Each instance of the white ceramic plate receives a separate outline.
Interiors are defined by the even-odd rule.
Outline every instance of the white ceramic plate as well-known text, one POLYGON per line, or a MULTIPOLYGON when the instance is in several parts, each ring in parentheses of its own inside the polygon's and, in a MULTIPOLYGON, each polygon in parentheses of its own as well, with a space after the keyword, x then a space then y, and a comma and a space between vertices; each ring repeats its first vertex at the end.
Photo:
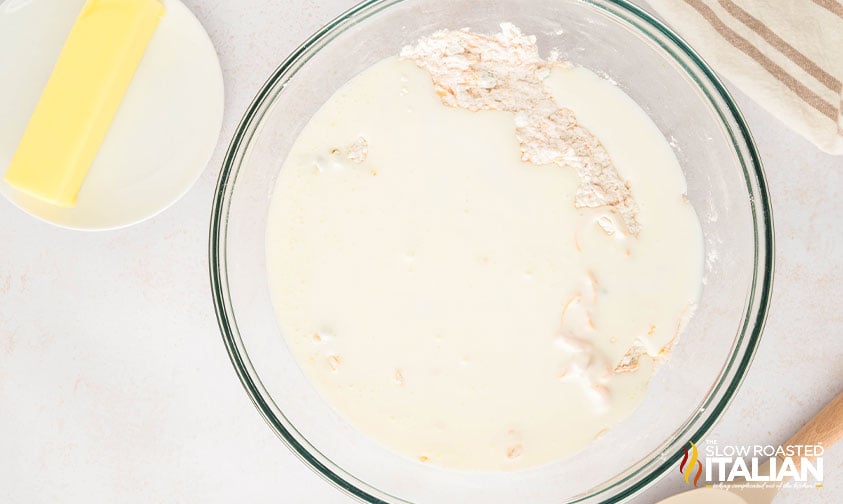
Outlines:
MULTIPOLYGON (((88 230, 112 229, 127 226, 154 216, 178 200, 194 183, 206 166, 217 143, 223 116, 224 96, 221 69, 213 45, 201 24, 179 0, 162 0, 167 9, 148 47, 81 189, 76 207, 57 207, 23 194, 0 180, 0 192, 11 202, 29 214, 59 226, 88 230)), ((0 0, 0 121, 0 174, 6 170, 73 24, 85 0, 0 0)))

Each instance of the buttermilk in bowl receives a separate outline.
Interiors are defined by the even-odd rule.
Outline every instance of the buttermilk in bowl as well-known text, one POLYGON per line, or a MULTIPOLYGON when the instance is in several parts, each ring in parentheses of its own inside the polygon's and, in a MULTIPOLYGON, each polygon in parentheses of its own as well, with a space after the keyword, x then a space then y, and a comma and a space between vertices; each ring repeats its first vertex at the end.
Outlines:
POLYGON ((686 182, 668 142, 645 112, 615 85, 588 70, 540 55, 534 38, 505 23, 498 34, 485 35, 466 30, 438 31, 365 70, 337 91, 310 120, 296 140, 280 172, 270 211, 267 248, 271 293, 286 342, 307 377, 330 405, 353 425, 386 447, 421 462, 459 470, 514 470, 543 464, 571 455, 630 414, 641 401, 658 362, 667 358, 700 297, 704 243, 698 218, 685 197, 686 182))

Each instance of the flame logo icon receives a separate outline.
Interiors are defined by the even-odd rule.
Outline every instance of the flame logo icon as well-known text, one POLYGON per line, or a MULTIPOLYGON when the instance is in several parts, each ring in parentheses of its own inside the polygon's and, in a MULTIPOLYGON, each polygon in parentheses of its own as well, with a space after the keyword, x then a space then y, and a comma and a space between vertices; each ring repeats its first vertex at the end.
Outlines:
POLYGON ((699 456, 697 447, 693 442, 689 442, 691 448, 689 461, 689 451, 687 447, 683 447, 684 455, 680 463, 679 469, 686 483, 691 484, 691 475, 695 472, 693 479, 694 488, 698 486, 698 482, 702 473, 702 463, 698 460, 699 456))

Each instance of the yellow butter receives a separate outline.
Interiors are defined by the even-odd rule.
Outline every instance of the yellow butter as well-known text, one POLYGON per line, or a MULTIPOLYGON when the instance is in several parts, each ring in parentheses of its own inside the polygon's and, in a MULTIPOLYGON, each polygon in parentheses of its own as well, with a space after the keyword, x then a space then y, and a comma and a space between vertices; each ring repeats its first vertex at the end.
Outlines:
POLYGON ((161 0, 87 0, 69 35, 4 177, 9 184, 19 190, 56 205, 73 207, 84 180, 150 40, 164 12, 161 0))

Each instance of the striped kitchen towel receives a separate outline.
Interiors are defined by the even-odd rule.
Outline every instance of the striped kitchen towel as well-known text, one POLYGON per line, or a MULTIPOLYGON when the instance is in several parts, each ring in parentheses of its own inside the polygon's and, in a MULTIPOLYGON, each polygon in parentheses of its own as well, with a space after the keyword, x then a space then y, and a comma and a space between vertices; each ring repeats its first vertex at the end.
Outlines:
POLYGON ((648 0, 655 10, 692 45, 711 66, 778 118, 824 151, 839 155, 843 154, 843 59, 843 0, 648 0))

